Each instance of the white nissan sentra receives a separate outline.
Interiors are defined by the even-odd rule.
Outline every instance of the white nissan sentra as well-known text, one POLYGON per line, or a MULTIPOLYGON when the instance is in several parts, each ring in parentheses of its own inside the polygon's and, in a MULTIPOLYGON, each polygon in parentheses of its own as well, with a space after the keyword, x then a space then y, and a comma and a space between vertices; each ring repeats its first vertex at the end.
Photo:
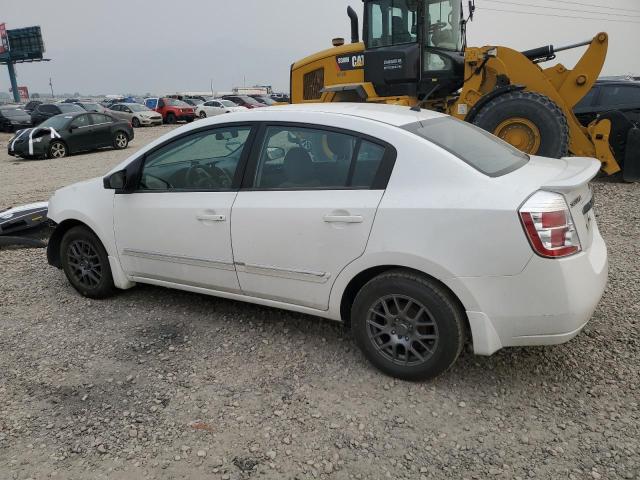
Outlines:
POLYGON ((600 162, 587 158, 550 159, 528 156, 474 126, 437 113, 397 106, 356 104, 320 104, 255 110, 212 118, 174 130, 136 153, 104 177, 61 188, 50 200, 49 217, 58 224, 48 246, 49 263, 64 270, 71 284, 85 297, 102 298, 141 282, 296 311, 348 323, 365 356, 379 369, 400 379, 423 379, 438 375, 454 363, 468 337, 476 354, 489 355, 506 346, 563 344, 578 334, 591 317, 606 285, 608 268, 607 249, 596 224, 589 181, 599 172, 600 162))

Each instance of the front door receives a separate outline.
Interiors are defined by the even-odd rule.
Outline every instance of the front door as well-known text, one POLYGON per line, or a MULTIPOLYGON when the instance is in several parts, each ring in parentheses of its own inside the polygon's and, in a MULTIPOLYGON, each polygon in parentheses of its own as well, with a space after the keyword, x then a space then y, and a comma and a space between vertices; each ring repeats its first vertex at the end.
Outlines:
POLYGON ((115 195, 114 223, 118 253, 124 270, 134 278, 149 279, 172 284, 232 292, 240 291, 231 248, 231 209, 236 197, 251 131, 251 126, 217 127, 216 128, 184 135, 147 154, 141 172, 138 190, 134 193, 115 195))
POLYGON ((331 129, 314 129, 291 125, 271 125, 264 129, 264 140, 255 142, 262 148, 253 158, 247 173, 248 188, 240 191, 233 208, 232 235, 235 262, 242 291, 248 295, 326 310, 332 284, 345 266, 363 254, 386 183, 383 165, 387 162, 386 147, 350 134, 331 129))

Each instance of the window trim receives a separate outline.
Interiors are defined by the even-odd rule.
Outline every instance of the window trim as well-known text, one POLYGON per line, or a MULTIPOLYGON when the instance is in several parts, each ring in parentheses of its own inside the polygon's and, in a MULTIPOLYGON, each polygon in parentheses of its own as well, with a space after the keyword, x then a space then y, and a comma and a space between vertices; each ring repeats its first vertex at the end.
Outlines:
POLYGON ((242 191, 327 191, 350 190, 386 190, 397 158, 397 151, 394 146, 380 139, 358 132, 347 129, 319 124, 310 124, 298 122, 276 121, 266 121, 261 123, 253 143, 250 157, 246 166, 245 172, 240 189, 242 191), (322 130, 350 136, 356 138, 356 147, 353 152, 348 180, 351 181, 360 147, 363 140, 380 146, 386 150, 371 186, 367 187, 355 187, 351 186, 337 187, 286 187, 274 188, 254 187, 256 173, 268 127, 288 127, 315 130, 322 130))
MULTIPOLYGON (((163 193, 208 193, 235 192, 239 191, 246 168, 249 156, 252 150, 254 144, 259 122, 239 122, 237 123, 226 123, 206 126, 194 129, 177 136, 169 139, 131 161, 124 169, 126 171, 126 175, 134 185, 132 189, 119 190, 114 193, 118 194, 125 194, 142 193, 146 194, 163 193), (148 156, 168 145, 187 137, 205 132, 228 128, 241 128, 246 127, 251 128, 245 144, 245 148, 241 156, 230 188, 224 189, 180 189, 148 190, 140 189, 140 182, 143 170, 148 156)), ((127 180, 127 187, 131 186, 127 180)))

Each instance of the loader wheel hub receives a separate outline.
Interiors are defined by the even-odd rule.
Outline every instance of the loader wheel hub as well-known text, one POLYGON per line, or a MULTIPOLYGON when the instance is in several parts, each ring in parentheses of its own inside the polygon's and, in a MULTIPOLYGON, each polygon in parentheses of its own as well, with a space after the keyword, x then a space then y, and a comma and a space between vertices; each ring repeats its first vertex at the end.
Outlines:
POLYGON ((541 136, 539 128, 532 122, 524 118, 510 118, 499 124, 493 133, 498 137, 522 151, 529 154, 534 154, 538 152, 541 142, 541 136))

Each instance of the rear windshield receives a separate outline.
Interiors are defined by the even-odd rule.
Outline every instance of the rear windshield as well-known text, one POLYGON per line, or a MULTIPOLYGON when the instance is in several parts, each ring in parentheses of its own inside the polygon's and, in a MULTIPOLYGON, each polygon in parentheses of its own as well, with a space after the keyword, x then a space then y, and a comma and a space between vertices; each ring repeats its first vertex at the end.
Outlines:
POLYGON ((445 149, 485 175, 492 177, 502 176, 520 168, 528 162, 529 156, 523 153, 502 140, 475 126, 451 117, 445 117, 431 120, 427 120, 406 125, 402 128, 427 140, 445 149))

